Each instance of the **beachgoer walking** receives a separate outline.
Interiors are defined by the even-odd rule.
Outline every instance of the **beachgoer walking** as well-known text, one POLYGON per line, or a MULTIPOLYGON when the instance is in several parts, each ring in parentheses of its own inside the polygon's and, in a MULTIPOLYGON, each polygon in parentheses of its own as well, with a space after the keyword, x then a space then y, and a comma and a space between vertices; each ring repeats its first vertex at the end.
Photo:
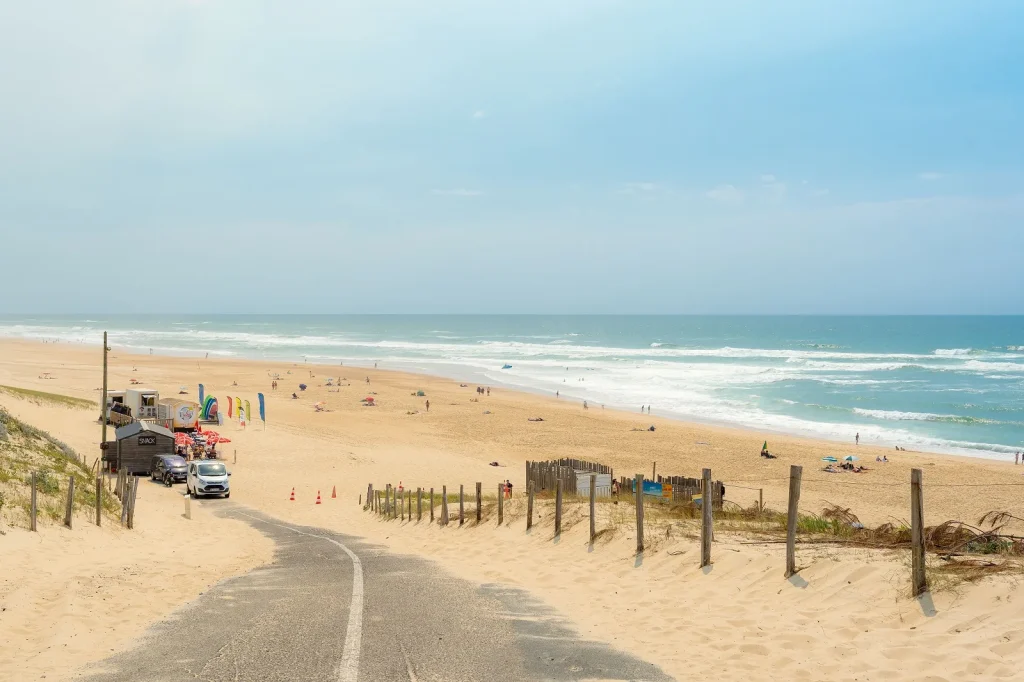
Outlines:
POLYGON ((860 435, 859 437, 859 432, 857 432, 855 437, 855 441, 856 445, 859 445, 860 435))
POLYGON ((556 390, 556 398, 559 398, 560 396, 560 391, 556 390))
POLYGON ((430 402, 428 398, 425 402, 426 411, 429 412, 430 406, 430 402))
POLYGON ((488 386, 486 390, 486 394, 489 398, 490 393, 490 389, 488 386))
POLYGON ((368 384, 370 383, 370 379, 367 375, 366 379, 366 383, 368 384))
POLYGON ((506 499, 512 499, 512 493, 513 485, 510 480, 506 480, 506 499))
POLYGON ((376 370, 378 366, 378 364, 375 360, 374 367, 376 370))
POLYGON ((587 410, 588 409, 588 404, 586 400, 584 400, 583 403, 583 409, 587 410))

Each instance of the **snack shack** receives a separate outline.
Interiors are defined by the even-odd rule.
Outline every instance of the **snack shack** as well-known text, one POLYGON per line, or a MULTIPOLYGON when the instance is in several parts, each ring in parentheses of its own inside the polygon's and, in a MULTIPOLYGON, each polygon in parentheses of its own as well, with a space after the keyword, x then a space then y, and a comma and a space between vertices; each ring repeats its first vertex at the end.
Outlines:
POLYGON ((134 422, 115 430, 115 440, 113 454, 109 446, 104 456, 104 461, 110 461, 118 470, 125 469, 129 474, 148 473, 154 456, 165 454, 170 455, 174 454, 174 435, 170 430, 147 422, 134 422))

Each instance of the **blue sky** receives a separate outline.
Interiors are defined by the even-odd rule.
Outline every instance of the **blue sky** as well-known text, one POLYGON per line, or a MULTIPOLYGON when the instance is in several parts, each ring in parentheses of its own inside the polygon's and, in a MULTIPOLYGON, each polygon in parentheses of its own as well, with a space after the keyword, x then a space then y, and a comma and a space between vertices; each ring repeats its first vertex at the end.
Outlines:
POLYGON ((50 8, 41 3, 3 3, 0 11, 0 284, 7 292, 0 313, 129 312, 159 308, 168 312, 1024 313, 1024 4, 1013 2, 696 2, 643 0, 328 2, 99 0, 50 8))

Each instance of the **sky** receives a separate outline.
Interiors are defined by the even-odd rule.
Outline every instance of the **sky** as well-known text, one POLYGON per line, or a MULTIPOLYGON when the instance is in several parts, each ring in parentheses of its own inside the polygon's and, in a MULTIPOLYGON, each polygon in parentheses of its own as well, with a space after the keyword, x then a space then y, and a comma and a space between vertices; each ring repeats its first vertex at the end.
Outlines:
POLYGON ((1024 314, 1024 3, 1007 1, 687 2, 680 0, 443 0, 421 1, 96 0, 64 4, 0 3, 0 289, 0 313, 166 312, 171 313, 655 313, 1024 314))

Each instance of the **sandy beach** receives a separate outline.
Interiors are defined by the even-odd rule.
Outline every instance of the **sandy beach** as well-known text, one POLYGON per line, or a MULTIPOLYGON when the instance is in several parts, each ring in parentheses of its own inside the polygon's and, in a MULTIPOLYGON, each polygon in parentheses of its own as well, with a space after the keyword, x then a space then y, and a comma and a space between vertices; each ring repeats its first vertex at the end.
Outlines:
MULTIPOLYGON (((233 501, 284 519, 362 536, 398 552, 425 555, 461 578, 522 586, 572 620, 583 634, 646 657, 677 678, 714 672, 720 679, 818 679, 823 680, 1011 678, 1024 662, 1024 618, 1016 606, 1018 573, 937 590, 926 603, 908 598, 909 556, 893 552, 827 548, 799 549, 800 579, 783 580, 781 547, 745 544, 739 534, 716 537, 713 570, 697 569, 698 545, 684 528, 656 540, 642 558, 635 558, 628 526, 588 548, 585 523, 576 523, 554 543, 545 516, 529 536, 521 524, 454 527, 382 521, 356 504, 368 483, 471 490, 478 480, 491 492, 506 478, 522 493, 525 461, 572 457, 610 464, 618 475, 647 474, 698 476, 704 466, 726 485, 726 501, 749 507, 762 494, 767 508, 785 509, 790 465, 804 466, 801 510, 819 513, 828 503, 848 507, 867 525, 909 518, 910 468, 923 469, 926 524, 955 519, 974 524, 991 509, 1024 516, 1024 467, 979 459, 855 446, 805 439, 644 416, 493 387, 488 397, 448 379, 361 368, 127 354, 115 346, 110 365, 110 388, 127 387, 132 378, 170 397, 184 384, 193 399, 199 382, 226 407, 227 394, 255 403, 257 391, 267 397, 267 426, 256 420, 243 431, 234 420, 217 429, 234 441, 224 452, 232 472, 233 501), (861 474, 822 473, 821 457, 852 455, 869 469, 861 474), (766 436, 776 460, 757 456, 766 436), (324 379, 341 375, 341 387, 329 390, 324 379), (270 391, 271 372, 281 375, 279 391, 270 391), (366 408, 359 400, 372 393, 378 406, 366 408), (327 412, 313 410, 317 401, 326 401, 327 412), (312 504, 319 490, 326 504, 312 504)), ((45 528, 36 536, 16 527, 0 538, 4 567, 0 591, 0 659, 13 671, 66 675, 124 645, 124 636, 165 615, 213 582, 268 560, 272 550, 259 535, 211 515, 196 521, 238 540, 203 555, 201 572, 183 550, 188 531, 178 491, 143 486, 136 531, 45 528), (154 574, 166 577, 170 595, 134 590, 154 574), (129 601, 128 617, 106 605, 120 598, 129 601)), ((0 384, 99 401, 100 347, 0 340, 0 384)), ((99 426, 93 412, 42 405, 0 392, 0 406, 67 442, 91 459, 98 454, 99 426)))

